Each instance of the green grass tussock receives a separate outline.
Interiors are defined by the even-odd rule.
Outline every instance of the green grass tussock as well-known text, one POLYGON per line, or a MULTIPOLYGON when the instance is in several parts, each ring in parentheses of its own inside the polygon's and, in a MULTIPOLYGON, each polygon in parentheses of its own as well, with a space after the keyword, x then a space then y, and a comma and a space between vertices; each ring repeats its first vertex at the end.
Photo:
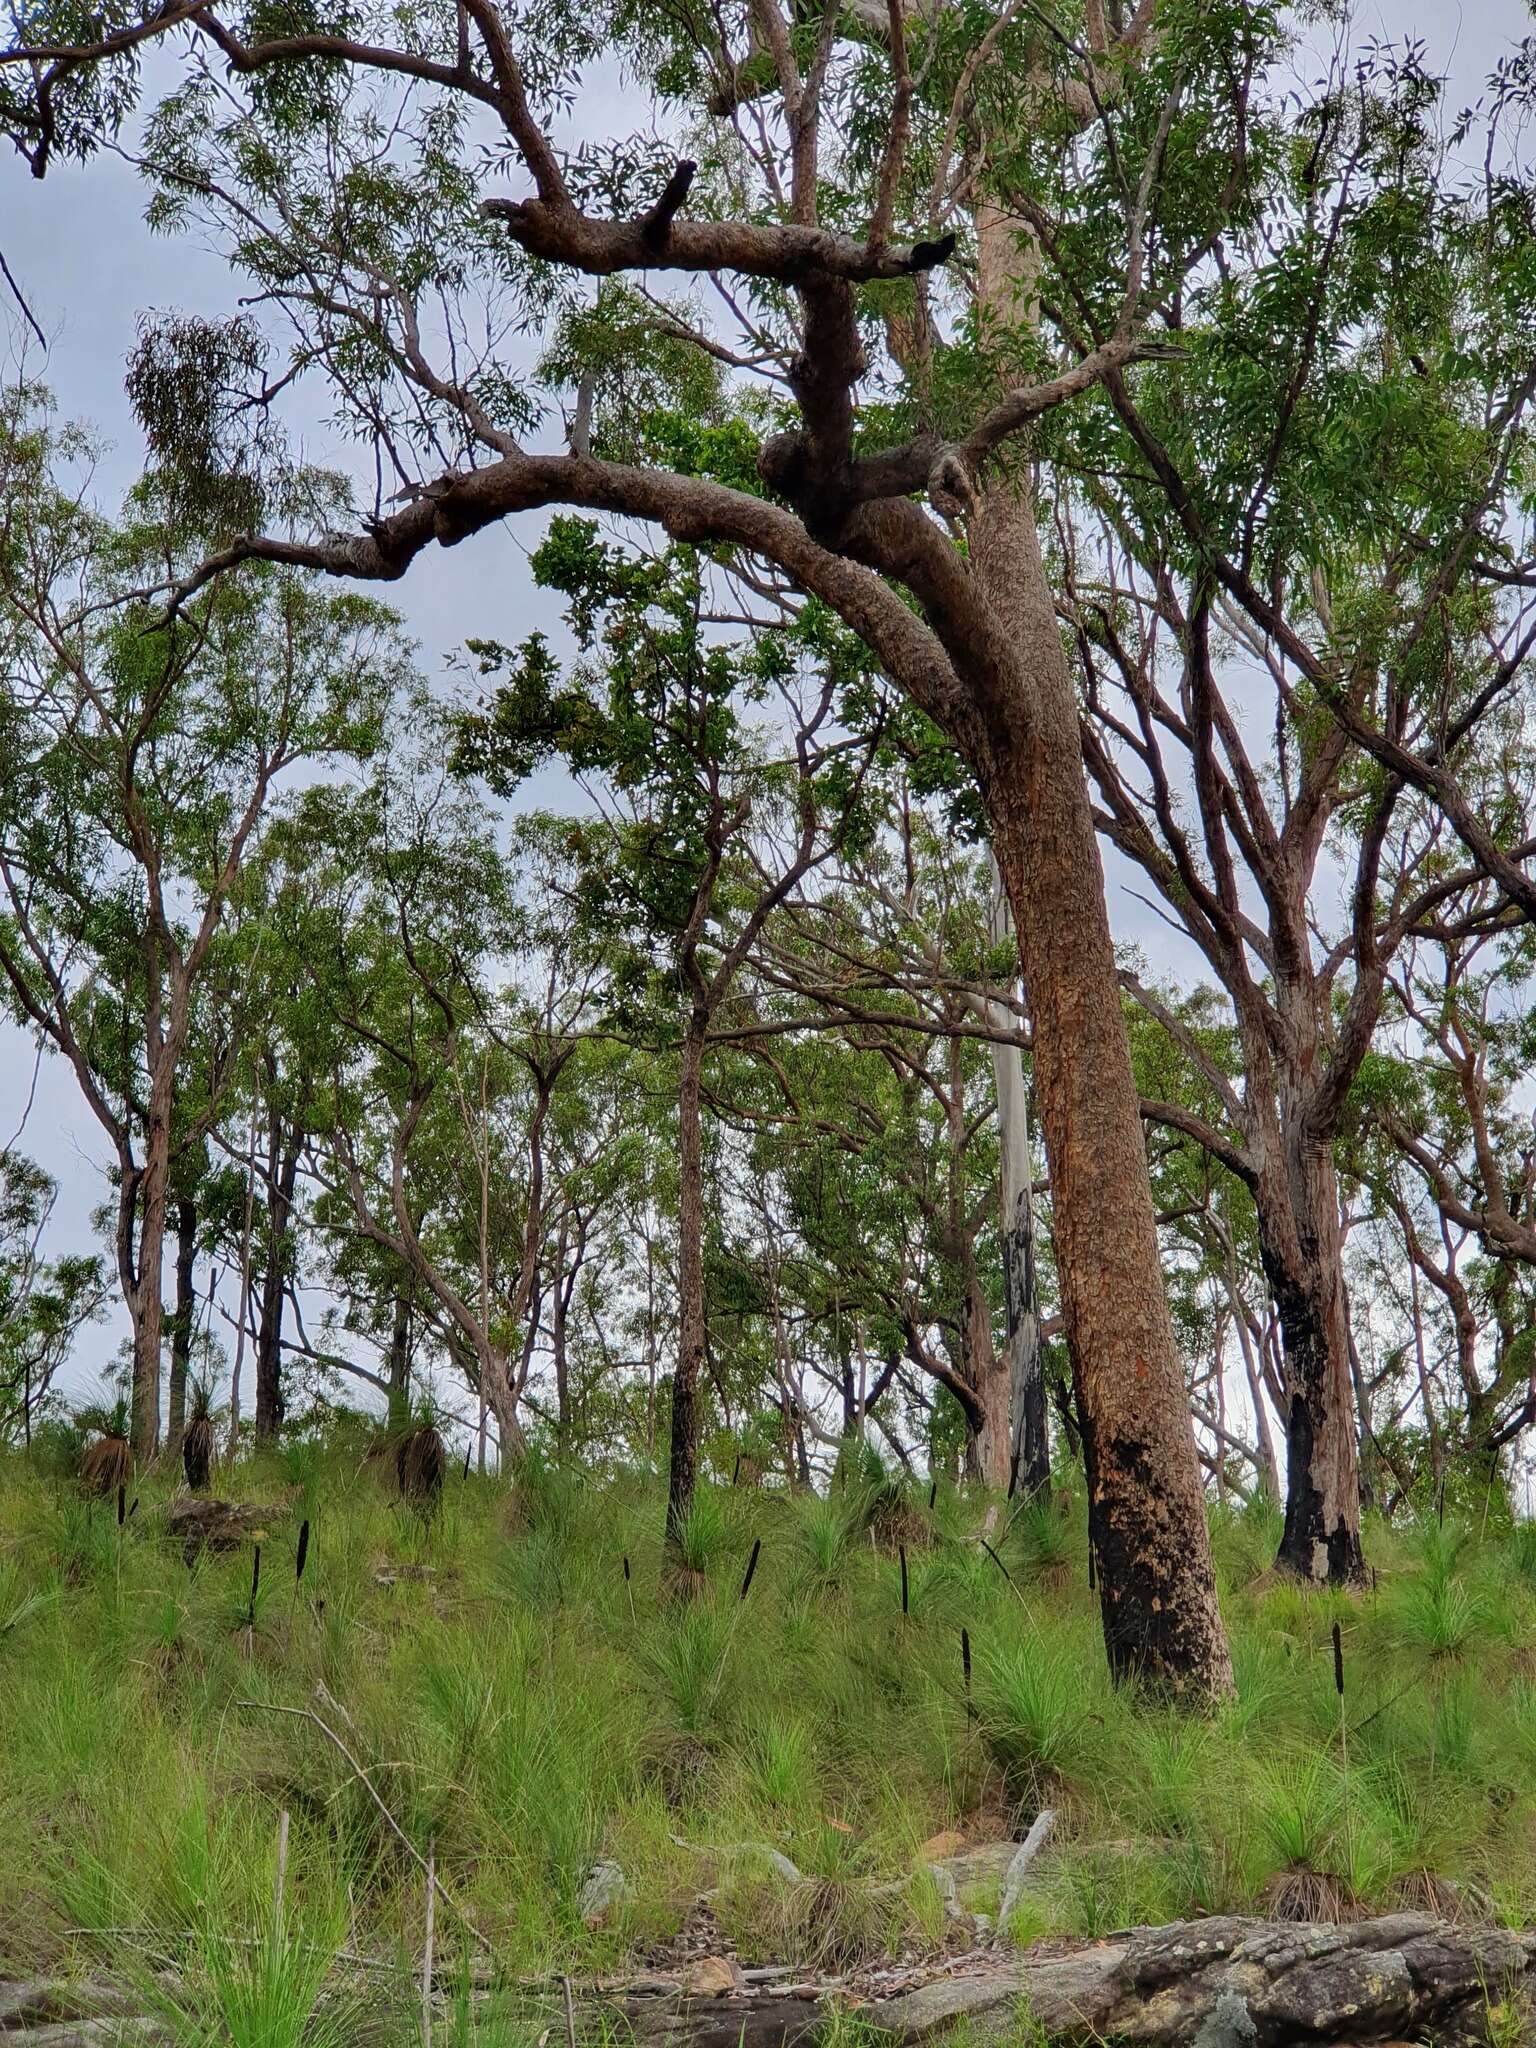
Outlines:
POLYGON ((943 1903, 918 1850, 940 1830, 1006 1840, 1049 1804, 1060 1818, 1008 1935, 1080 1935, 1202 1911, 1357 1912, 1419 1904, 1525 1924, 1536 1912, 1536 1589, 1528 1531, 1450 1517, 1368 1530, 1373 1585, 1355 1597, 1308 1594, 1272 1575, 1273 1510, 1215 1514, 1213 1527, 1239 1692, 1219 1719, 1194 1724, 1111 1687, 1103 1671, 1081 1503, 1065 1495, 1007 1520, 947 1488, 935 1504, 862 1476, 823 1499, 763 1488, 702 1487, 685 1535, 686 1592, 664 1586, 655 1489, 530 1461, 513 1490, 450 1470, 439 1512, 427 1519, 393 1498, 389 1472, 321 1444, 219 1474, 220 1491, 284 1506, 267 1529, 253 1626, 250 1547, 187 1562, 163 1531, 170 1478, 140 1475, 140 1510, 119 1532, 115 1508, 13 1458, 0 1467, 0 1970, 111 1965, 139 1981, 180 2040, 320 2048, 415 2038, 410 1983, 423 1940, 424 1874, 377 1803, 443 1878, 436 1934, 454 2041, 522 2038, 470 1992, 471 1962, 504 1980, 608 1969, 677 1935, 700 1898, 744 1957, 840 1968, 946 1936, 943 1903), (583 1924, 581 1892, 597 1861, 622 1867, 626 1891, 602 1925, 583 1924), (361 2003, 337 1955, 379 1965, 380 1987, 361 2003), (1346 1671, 1343 1741, 1331 1647, 1338 1621, 1346 1671), (367 1773, 366 1786, 312 1720, 318 1713, 367 1773), (300 1523, 312 1534, 303 1585, 292 1574, 300 1523), (789 1886, 763 1849, 789 1857, 805 1881, 789 1886), (280 1888, 275 1847, 284 1810, 291 1828, 280 1888), (961 1628, 974 1646, 970 1697, 961 1671, 961 1628))

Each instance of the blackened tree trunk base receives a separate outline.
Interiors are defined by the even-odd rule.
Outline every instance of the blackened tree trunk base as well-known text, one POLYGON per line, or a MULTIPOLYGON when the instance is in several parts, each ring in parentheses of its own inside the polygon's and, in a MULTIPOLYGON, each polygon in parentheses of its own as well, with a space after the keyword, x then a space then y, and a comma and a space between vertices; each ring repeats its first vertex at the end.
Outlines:
POLYGON ((1279 2048, 1300 2042, 1536 2042, 1536 2028, 1525 2011, 1527 1983, 1536 1991, 1536 1933, 1460 1927, 1423 1915, 1405 1913, 1347 1925, 1291 1924, 1225 1916, 1127 1932, 1076 1950, 1046 1946, 979 1962, 895 1996, 859 1998, 850 1988, 766 1985, 757 1992, 687 2000, 661 1980, 648 1980, 645 1991, 583 2006, 585 2035, 619 2019, 646 2048, 784 2048, 818 2041, 850 2007, 868 2028, 893 2041, 916 2044, 963 2029, 968 2041, 1130 2042, 1196 2048, 1279 2048))

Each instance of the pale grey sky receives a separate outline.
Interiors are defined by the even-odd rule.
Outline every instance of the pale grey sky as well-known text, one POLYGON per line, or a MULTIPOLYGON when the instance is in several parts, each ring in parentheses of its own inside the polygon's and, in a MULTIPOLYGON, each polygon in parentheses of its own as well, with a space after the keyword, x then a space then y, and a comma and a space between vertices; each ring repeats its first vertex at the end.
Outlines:
MULTIPOLYGON (((49 385, 64 415, 91 422, 112 444, 100 476, 103 498, 114 500, 138 467, 136 435, 122 391, 123 364, 141 311, 229 312, 238 287, 218 254, 192 240, 153 238, 142 224, 143 192, 135 172, 106 156, 84 166, 60 162, 38 183, 14 156, 0 161, 0 247, 49 339, 46 359, 32 342, 22 358, 22 328, 7 305, 0 312, 0 374, 14 375, 20 366, 49 385)), ((429 556, 389 594, 418 638, 429 674, 475 634, 511 641, 549 617, 545 601, 531 587, 524 563, 538 532, 529 522, 429 556)), ((1496 59, 1531 28, 1531 10, 1520 0, 1471 0, 1459 7, 1430 0, 1360 0, 1352 39, 1421 37, 1433 65, 1449 74, 1452 110, 1476 97, 1496 59)), ((61 1182, 51 1239, 54 1250, 86 1249, 92 1242, 89 1213, 106 1195, 104 1140, 63 1063, 44 1055, 22 1145, 61 1182)), ((0 1025, 0 1145, 10 1139, 21 1122, 33 1081, 33 1046, 12 1027, 0 1025)), ((1170 959, 1168 934, 1127 891, 1124 872, 1110 868, 1111 912, 1119 937, 1140 943, 1155 968, 1170 959)), ((87 1335, 68 1382, 75 1388, 93 1385, 111 1361, 127 1325, 118 1317, 87 1335)), ((305 422, 310 452, 318 460, 339 460, 320 416, 305 422)), ((1314 31, 1320 70, 1332 39, 1314 31)))

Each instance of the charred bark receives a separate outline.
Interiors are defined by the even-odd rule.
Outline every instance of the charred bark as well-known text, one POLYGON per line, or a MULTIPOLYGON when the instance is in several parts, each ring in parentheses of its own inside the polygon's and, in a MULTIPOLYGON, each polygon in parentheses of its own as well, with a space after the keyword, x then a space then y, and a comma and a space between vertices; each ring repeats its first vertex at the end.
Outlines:
POLYGON ((1256 1190, 1260 1251, 1281 1328, 1287 1407, 1286 1519, 1277 1563, 1312 1583, 1351 1584, 1363 1579, 1354 1392, 1334 1167, 1330 1150, 1317 1148, 1307 1155, 1297 1154, 1279 1191, 1262 1174, 1256 1190))

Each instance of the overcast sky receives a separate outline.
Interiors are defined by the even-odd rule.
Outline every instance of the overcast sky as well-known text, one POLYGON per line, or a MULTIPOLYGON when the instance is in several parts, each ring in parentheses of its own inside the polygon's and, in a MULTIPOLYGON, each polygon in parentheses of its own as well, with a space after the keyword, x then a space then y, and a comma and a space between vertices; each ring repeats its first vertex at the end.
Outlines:
MULTIPOLYGON (((10 335, 6 375, 21 368, 48 383, 63 415, 91 422, 110 444, 100 477, 103 500, 115 501, 138 467, 137 437, 121 388, 123 365, 140 314, 147 310, 228 314, 237 288, 219 256, 194 240, 153 238, 142 224, 143 190, 134 171, 108 156, 82 167, 61 161, 38 183, 17 156, 0 162, 0 247, 49 342, 45 359, 33 341, 20 353, 24 330, 8 305, 0 310, 0 351, 10 335)), ((512 641, 546 618, 544 599, 532 590, 524 562, 538 530, 530 521, 426 558, 387 597, 402 610, 421 645, 423 664, 430 674, 474 635, 512 641)), ((90 1212, 107 1194, 103 1138, 63 1064, 44 1055, 33 1092, 34 1054, 30 1042, 12 1027, 0 1025, 0 1147, 12 1139, 27 1114, 23 1147, 55 1174, 61 1189, 51 1237, 55 1251, 91 1246, 90 1212)), ((1477 97, 1497 57, 1531 28, 1531 10, 1520 0, 1471 0, 1463 7, 1430 0, 1380 0, 1356 7, 1355 39, 1420 37, 1434 66, 1449 75, 1452 111, 1477 97)), ((1166 949, 1165 932, 1111 872, 1111 913, 1118 937, 1142 944, 1155 968, 1166 949)), ((88 1334, 68 1382, 72 1388, 95 1386, 127 1329, 121 1317, 88 1334)), ((308 421, 309 455, 321 461, 338 459, 320 415, 308 421)), ((1319 39, 1319 69, 1328 45, 1319 39)))

